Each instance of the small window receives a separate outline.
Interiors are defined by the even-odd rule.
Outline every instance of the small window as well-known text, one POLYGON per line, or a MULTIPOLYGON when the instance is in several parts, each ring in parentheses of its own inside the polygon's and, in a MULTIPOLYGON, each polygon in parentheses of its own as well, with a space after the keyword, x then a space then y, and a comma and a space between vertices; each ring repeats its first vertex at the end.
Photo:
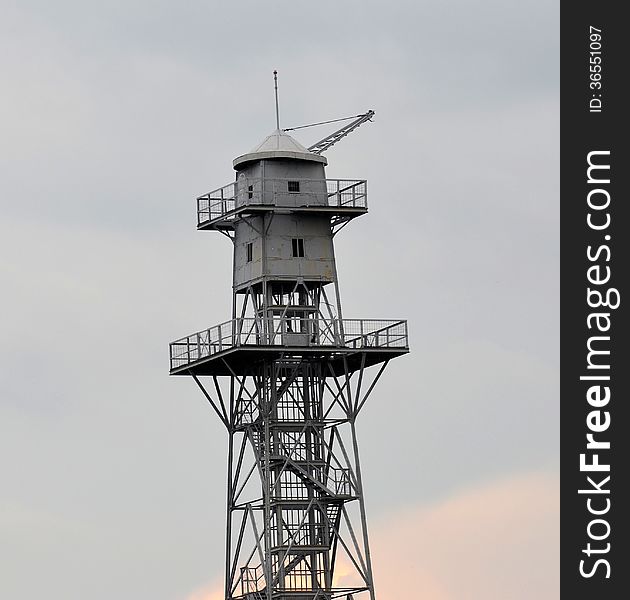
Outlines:
POLYGON ((246 248, 247 262, 252 262, 253 258, 253 243, 246 243, 246 248))
POLYGON ((252 199, 253 197, 253 185, 249 185, 248 188, 248 199, 252 199))
POLYGON ((300 191, 300 182, 298 181, 288 181, 288 192, 295 193, 299 193, 300 191))
POLYGON ((292 241, 292 253, 293 257, 304 257, 304 240, 300 238, 293 238, 292 241))

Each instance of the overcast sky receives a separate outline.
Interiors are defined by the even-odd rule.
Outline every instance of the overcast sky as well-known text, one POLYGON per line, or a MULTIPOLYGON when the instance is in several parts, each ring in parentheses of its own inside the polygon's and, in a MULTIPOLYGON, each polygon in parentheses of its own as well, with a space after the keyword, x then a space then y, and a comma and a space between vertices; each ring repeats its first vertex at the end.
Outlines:
MULTIPOLYGON (((0 0, 0 206, 1 333, 0 365, 0 597, 15 600, 209 600, 222 576, 226 439, 223 429, 192 381, 168 377, 168 342, 231 317, 231 244, 218 234, 195 232, 195 197, 233 180, 232 159, 260 142, 275 127, 272 70, 279 69, 281 126, 286 127, 375 110, 376 117, 327 152, 329 177, 369 179, 369 212, 335 237, 344 317, 408 318, 412 353, 391 363, 358 422, 379 600, 394 600, 404 594, 422 600, 552 600, 558 598, 558 7, 556 2, 507 0, 322 1, 217 2, 0 0)), ((297 131, 295 137, 307 146, 331 129, 297 131)))

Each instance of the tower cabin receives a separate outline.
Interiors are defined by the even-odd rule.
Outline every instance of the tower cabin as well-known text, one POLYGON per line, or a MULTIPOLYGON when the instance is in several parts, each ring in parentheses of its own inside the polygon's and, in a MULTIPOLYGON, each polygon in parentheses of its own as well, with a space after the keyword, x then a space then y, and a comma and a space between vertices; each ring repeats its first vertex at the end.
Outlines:
POLYGON ((312 317, 317 308, 314 291, 335 281, 335 263, 329 215, 321 210, 328 207, 325 171, 326 158, 310 152, 285 132, 276 130, 251 152, 235 159, 233 164, 237 174, 237 208, 255 204, 267 209, 238 220, 234 228, 234 291, 239 294, 253 293, 262 304, 263 315, 269 319, 282 316, 304 320, 312 317), (279 304, 273 299, 289 298, 294 291, 298 292, 298 304, 291 306, 279 304))

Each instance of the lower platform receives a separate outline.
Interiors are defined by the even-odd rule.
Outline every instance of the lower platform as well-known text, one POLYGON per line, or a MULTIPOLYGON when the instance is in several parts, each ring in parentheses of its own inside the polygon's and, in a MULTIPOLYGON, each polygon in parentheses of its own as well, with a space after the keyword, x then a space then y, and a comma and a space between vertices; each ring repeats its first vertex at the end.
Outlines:
POLYGON ((325 360, 331 365, 332 371, 331 376, 339 376, 344 374, 346 370, 346 364, 349 373, 360 369, 363 361, 362 355, 365 354, 365 360, 362 366, 366 367, 381 363, 397 356, 407 353, 409 349, 369 349, 353 350, 333 348, 328 349, 324 348, 294 347, 285 349, 278 347, 253 346, 232 348, 193 362, 171 368, 170 375, 229 376, 233 374, 242 375, 251 373, 253 368, 258 364, 283 358, 294 358, 299 357, 309 360, 325 360))
POLYGON ((284 358, 327 361, 331 368, 331 376, 337 376, 386 361, 409 351, 408 343, 407 322, 402 320, 367 320, 349 319, 339 320, 303 319, 299 331, 288 330, 283 319, 264 324, 260 320, 243 318, 230 321, 190 335, 170 344, 170 375, 238 375, 249 374, 259 364, 284 358))

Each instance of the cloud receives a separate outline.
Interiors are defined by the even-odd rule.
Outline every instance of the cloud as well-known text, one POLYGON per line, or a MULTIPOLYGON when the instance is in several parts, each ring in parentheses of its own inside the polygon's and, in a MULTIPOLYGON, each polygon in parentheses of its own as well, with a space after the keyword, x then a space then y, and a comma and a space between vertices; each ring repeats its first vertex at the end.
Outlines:
POLYGON ((224 592, 223 585, 219 583, 214 583, 209 585, 198 588, 187 596, 186 595, 186 600, 224 600, 224 592))
POLYGON ((553 475, 542 472, 533 472, 497 482, 470 488, 431 506, 411 508, 376 523, 372 530, 371 543, 377 595, 383 600, 411 597, 421 600, 542 600, 556 600, 559 596, 559 491, 557 479, 553 475))

